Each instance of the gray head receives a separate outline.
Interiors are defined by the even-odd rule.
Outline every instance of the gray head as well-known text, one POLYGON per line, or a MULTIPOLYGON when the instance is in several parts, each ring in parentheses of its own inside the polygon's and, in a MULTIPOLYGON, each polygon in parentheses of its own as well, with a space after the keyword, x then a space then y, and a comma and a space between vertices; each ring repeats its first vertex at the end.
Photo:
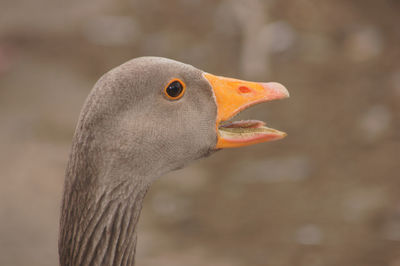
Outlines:
POLYGON ((217 141, 215 129, 217 110, 211 86, 203 76, 203 72, 189 65, 163 58, 149 57, 142 57, 130 61, 106 73, 96 84, 85 105, 81 122, 90 128, 93 144, 101 150, 100 155, 112 155, 117 167, 128 167, 136 175, 152 177, 177 168, 183 167, 186 163, 207 155, 214 149, 217 141), (174 87, 172 93, 178 93, 174 99, 165 92, 170 84, 174 87))
POLYGON ((220 148, 242 146, 265 141, 282 138, 284 133, 265 127, 260 121, 245 121, 222 125, 223 121, 228 119, 247 106, 263 101, 286 97, 288 92, 278 83, 254 83, 214 76, 189 65, 168 59, 155 57, 142 57, 130 61, 106 73, 96 84, 88 98, 82 112, 77 132, 90 135, 89 141, 94 152, 92 160, 101 160, 95 165, 107 165, 135 175, 152 179, 166 172, 182 167, 189 162, 207 155, 220 148))

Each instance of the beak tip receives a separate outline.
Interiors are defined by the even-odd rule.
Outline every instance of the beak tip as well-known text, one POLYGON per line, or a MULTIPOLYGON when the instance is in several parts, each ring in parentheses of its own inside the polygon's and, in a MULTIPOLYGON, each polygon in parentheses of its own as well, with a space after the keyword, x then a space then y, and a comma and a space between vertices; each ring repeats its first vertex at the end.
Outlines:
POLYGON ((275 82, 270 82, 266 83, 262 83, 263 87, 269 90, 272 90, 273 92, 279 99, 288 98, 290 97, 289 91, 286 88, 286 87, 279 83, 275 82))

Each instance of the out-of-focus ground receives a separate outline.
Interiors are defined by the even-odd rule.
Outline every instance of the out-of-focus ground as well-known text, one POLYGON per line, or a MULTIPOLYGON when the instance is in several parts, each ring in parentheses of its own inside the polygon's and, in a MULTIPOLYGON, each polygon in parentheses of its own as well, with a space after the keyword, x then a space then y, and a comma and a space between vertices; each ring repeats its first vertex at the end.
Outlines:
POLYGON ((95 81, 107 70, 134 57, 149 55, 169 57, 192 64, 211 73, 251 80, 278 81, 286 85, 291 93, 291 99, 257 106, 245 112, 242 117, 268 121, 273 127, 287 131, 290 135, 282 141, 220 152, 187 168, 164 177, 155 183, 147 197, 140 225, 137 265, 293 266, 343 265, 372 266, 379 265, 400 266, 400 2, 395 0, 372 0, 358 1, 336 0, 204 1, 196 0, 148 1, 128 0, 111 1, 101 0, 60 1, 44 0, 0 0, 0 265, 9 266, 29 265, 36 266, 57 265, 57 238, 59 207, 65 168, 75 124, 85 98, 95 81))

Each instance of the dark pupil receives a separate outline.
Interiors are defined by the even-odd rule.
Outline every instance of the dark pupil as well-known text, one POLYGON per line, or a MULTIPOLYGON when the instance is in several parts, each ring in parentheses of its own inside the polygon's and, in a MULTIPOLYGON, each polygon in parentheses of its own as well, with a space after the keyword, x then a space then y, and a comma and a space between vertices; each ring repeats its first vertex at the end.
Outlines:
POLYGON ((174 98, 180 95, 183 89, 182 84, 180 82, 176 81, 173 81, 168 87, 166 91, 169 96, 174 98))

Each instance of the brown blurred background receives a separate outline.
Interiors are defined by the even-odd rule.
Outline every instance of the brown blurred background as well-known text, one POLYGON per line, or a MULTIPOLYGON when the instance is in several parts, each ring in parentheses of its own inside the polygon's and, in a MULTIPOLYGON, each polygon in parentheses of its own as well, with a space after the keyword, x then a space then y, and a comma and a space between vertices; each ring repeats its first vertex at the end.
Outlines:
POLYGON ((164 56, 185 62, 215 74, 260 81, 278 81, 286 85, 291 93, 291 99, 257 106, 244 112, 242 117, 266 120, 274 127, 288 132, 289 136, 282 141, 238 149, 224 150, 185 169, 172 173, 156 182, 147 197, 140 224, 137 265, 293 266, 342 265, 363 266, 400 266, 400 2, 396 0, 231 0, 145 0, 79 0, 65 1, 43 0, 0 0, 0 266, 38 266, 57 265, 57 238, 59 209, 65 168, 72 136, 83 101, 94 83, 104 72, 132 58, 145 55, 164 56))

